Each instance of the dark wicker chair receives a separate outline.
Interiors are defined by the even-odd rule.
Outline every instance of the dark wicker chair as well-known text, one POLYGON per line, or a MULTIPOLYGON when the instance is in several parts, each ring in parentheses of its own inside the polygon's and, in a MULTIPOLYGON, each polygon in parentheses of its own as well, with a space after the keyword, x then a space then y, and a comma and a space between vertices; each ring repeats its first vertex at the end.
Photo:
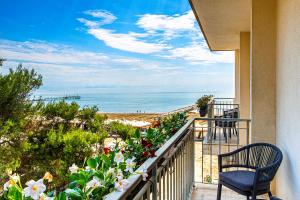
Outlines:
POLYGON ((223 134, 225 138, 225 139, 226 144, 228 140, 227 129, 228 129, 229 136, 231 139, 231 131, 233 131, 233 135, 235 132, 237 136, 238 135, 238 131, 236 127, 236 125, 237 121, 235 119, 239 118, 239 108, 233 108, 235 109, 231 109, 223 111, 223 115, 221 116, 215 116, 215 127, 213 136, 215 141, 216 139, 217 131, 217 127, 223 128, 223 134), (231 119, 227 121, 225 120, 217 120, 219 119, 231 119))
POLYGON ((236 150, 230 153, 218 155, 219 173, 219 179, 217 200, 221 200, 221 195, 222 185, 229 188, 242 195, 247 196, 247 199, 257 200, 255 196, 268 193, 271 198, 272 195, 270 189, 270 183, 273 179, 282 161, 283 155, 279 148, 271 144, 263 143, 254 143, 256 144, 251 144, 236 150), (222 170, 227 169, 226 172, 222 170))

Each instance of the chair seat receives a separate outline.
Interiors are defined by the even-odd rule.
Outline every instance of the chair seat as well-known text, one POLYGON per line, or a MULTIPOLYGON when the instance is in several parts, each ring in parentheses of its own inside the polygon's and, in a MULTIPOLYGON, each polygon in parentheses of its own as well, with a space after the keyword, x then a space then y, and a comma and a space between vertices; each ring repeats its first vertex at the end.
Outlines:
POLYGON ((221 172, 219 174, 220 181, 221 181, 230 185, 241 190, 246 191, 251 191, 252 189, 254 180, 255 172, 243 170, 238 170, 240 171, 221 172))

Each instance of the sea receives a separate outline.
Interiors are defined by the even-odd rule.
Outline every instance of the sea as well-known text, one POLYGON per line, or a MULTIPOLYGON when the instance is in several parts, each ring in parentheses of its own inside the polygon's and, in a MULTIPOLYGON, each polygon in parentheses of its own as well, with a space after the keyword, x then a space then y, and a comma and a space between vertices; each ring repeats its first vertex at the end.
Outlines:
POLYGON ((91 87, 71 89, 67 88, 42 88, 32 94, 34 99, 41 98, 57 98, 67 96, 80 96, 80 99, 65 100, 68 102, 76 101, 81 107, 90 106, 97 106, 101 112, 122 113, 161 113, 170 111, 194 104, 203 94, 212 94, 216 96, 221 95, 225 97, 229 96, 225 94, 221 94, 217 91, 209 90, 191 90, 189 91, 185 88, 164 88, 142 87, 135 87, 131 86, 129 87, 91 87))

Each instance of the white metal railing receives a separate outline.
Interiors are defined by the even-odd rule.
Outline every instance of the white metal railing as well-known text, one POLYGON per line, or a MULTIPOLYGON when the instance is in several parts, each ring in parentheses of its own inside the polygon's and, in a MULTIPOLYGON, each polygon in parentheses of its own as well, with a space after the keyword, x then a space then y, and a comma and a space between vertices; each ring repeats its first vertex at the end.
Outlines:
MULTIPOLYGON (((215 98, 210 102, 209 103, 209 107, 208 116, 209 118, 213 118, 215 116, 222 116, 224 115, 224 111, 232 110, 237 109, 239 114, 239 110, 240 106, 238 103, 236 103, 234 98, 215 98)), ((239 115, 238 116, 237 118, 239 118, 239 115)))
POLYGON ((172 137, 156 152, 157 156, 153 158, 149 158, 138 170, 146 169, 151 176, 150 180, 146 182, 143 181, 141 175, 133 175, 128 178, 130 183, 126 190, 122 192, 117 191, 107 195, 105 199, 113 200, 124 199, 132 199, 137 200, 142 199, 153 200, 160 199, 158 200, 166 199, 170 200, 181 199, 187 199, 192 190, 194 179, 194 142, 193 119, 191 119, 172 137))
POLYGON ((217 180, 217 176, 214 172, 217 167, 214 163, 218 163, 212 160, 220 153, 226 153, 241 147, 249 143, 249 132, 250 120, 246 119, 195 118, 190 120, 156 152, 157 156, 153 158, 149 158, 138 170, 146 169, 150 177, 148 181, 143 181, 141 175, 136 174, 129 177, 130 184, 123 193, 118 191, 108 194, 105 199, 112 200, 125 200, 129 199, 138 200, 187 200, 190 196, 195 182, 213 183, 217 180), (235 126, 223 126, 224 122, 234 122, 235 126), (215 133, 214 137, 210 137, 208 133, 215 133), (229 130, 236 132, 229 136, 229 130), (225 140, 224 133, 228 134, 227 140, 225 140), (211 181, 206 181, 206 177, 210 177, 211 181), (194 166, 197 166, 196 171, 194 166))

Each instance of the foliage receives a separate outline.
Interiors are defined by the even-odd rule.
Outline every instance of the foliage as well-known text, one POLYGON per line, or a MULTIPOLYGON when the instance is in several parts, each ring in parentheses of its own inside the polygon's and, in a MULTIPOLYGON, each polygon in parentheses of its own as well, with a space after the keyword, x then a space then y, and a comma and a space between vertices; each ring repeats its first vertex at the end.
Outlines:
POLYGON ((73 103, 69 104, 63 100, 56 102, 56 101, 48 103, 41 108, 41 114, 44 116, 48 119, 50 119, 55 117, 59 117, 67 121, 74 119, 79 112, 79 105, 75 102, 71 102, 73 103))
POLYGON ((214 95, 203 95, 202 97, 197 100, 196 104, 199 109, 202 110, 206 109, 210 100, 212 100, 213 96, 214 95))
POLYGON ((98 114, 97 113, 99 110, 97 106, 92 106, 94 107, 85 107, 81 110, 79 112, 78 117, 81 121, 85 123, 85 129, 94 133, 101 132, 105 131, 103 126, 104 122, 107 118, 107 116, 98 114))
MULTIPOLYGON (((67 188, 61 192, 57 193, 53 191, 48 192, 47 195, 49 198, 62 199, 101 199, 106 195, 114 190, 123 191, 129 183, 128 177, 132 174, 142 174, 143 180, 147 180, 148 174, 145 168, 139 171, 135 171, 147 158, 155 156, 155 152, 159 148, 172 136, 177 132, 170 128, 174 124, 177 130, 185 124, 186 120, 186 114, 176 114, 161 120, 159 127, 149 129, 144 133, 137 129, 132 136, 121 142, 115 143, 103 149, 103 152, 95 156, 88 158, 85 163, 86 167, 81 168, 74 164, 69 169, 71 173, 69 176, 70 181, 67 188)), ((26 188, 23 189, 21 184, 13 184, 6 188, 2 199, 8 199, 13 196, 16 200, 23 199, 29 199, 24 196, 26 188)), ((45 195, 46 185, 44 189, 37 194, 39 195, 45 195)), ((40 183, 44 183, 45 179, 40 179, 40 183)), ((7 186, 13 178, 11 176, 10 179, 7 183, 7 186)), ((53 141, 60 140, 55 137, 53 141)), ((48 190, 52 188, 49 186, 48 190)), ((33 183, 37 182, 31 181, 33 183)))
POLYGON ((24 179, 30 178, 38 178, 46 171, 51 171, 56 178, 50 188, 57 188, 64 185, 67 180, 66 174, 69 166, 73 163, 82 164, 85 158, 91 156, 99 147, 107 136, 107 132, 104 129, 104 123, 105 117, 97 114, 98 107, 87 107, 80 109, 78 104, 74 102, 69 104, 64 101, 54 102, 47 104, 43 104, 39 102, 34 103, 31 99, 32 92, 37 89, 42 85, 42 77, 33 70, 28 70, 20 65, 14 70, 11 69, 7 74, 0 74, 0 153, 1 157, 0 162, 0 184, 2 184, 9 172, 13 171, 23 175, 24 179), (80 126, 74 125, 75 118, 79 119, 80 126))
MULTIPOLYGON (((27 137, 26 128, 29 122, 28 117, 34 114, 39 104, 34 105, 30 100, 30 96, 34 90, 39 88, 42 84, 42 77, 33 70, 24 69, 21 64, 15 70, 11 69, 8 74, 0 74, 0 153, 1 157, 0 162, 0 183, 1 183, 7 169, 16 170, 21 164, 21 158, 26 152, 30 148, 30 144, 28 144, 27 137)), ((1 60, 3 63, 4 59, 1 60)))
POLYGON ((129 139, 129 138, 133 136, 133 134, 136 132, 136 128, 132 127, 133 126, 128 125, 115 121, 114 121, 109 124, 109 132, 112 133, 119 135, 123 140, 129 139))
POLYGON ((39 88, 42 84, 42 76, 38 74, 33 70, 29 70, 19 65, 16 70, 10 69, 9 73, 5 75, 0 74, 0 121, 5 123, 8 120, 20 120, 32 113, 34 106, 32 106, 32 102, 30 101, 30 97, 33 91, 39 88))
POLYGON ((23 157, 22 162, 22 166, 17 172, 21 174, 24 173, 26 178, 33 177, 37 178, 38 176, 42 175, 45 171, 49 171, 54 174, 57 178, 55 179, 54 184, 57 187, 64 185, 67 179, 66 174, 69 166, 73 163, 79 164, 83 163, 85 158, 90 156, 99 148, 99 144, 102 144, 107 135, 106 133, 98 134, 93 133, 78 129, 66 132, 65 133, 61 127, 59 130, 52 130, 45 133, 45 136, 31 135, 28 139, 31 145, 30 151, 27 151, 27 155, 23 157), (35 168, 30 167, 35 165, 35 168))
POLYGON ((4 61, 6 61, 6 59, 2 58, 0 58, 0 66, 2 66, 4 61))

